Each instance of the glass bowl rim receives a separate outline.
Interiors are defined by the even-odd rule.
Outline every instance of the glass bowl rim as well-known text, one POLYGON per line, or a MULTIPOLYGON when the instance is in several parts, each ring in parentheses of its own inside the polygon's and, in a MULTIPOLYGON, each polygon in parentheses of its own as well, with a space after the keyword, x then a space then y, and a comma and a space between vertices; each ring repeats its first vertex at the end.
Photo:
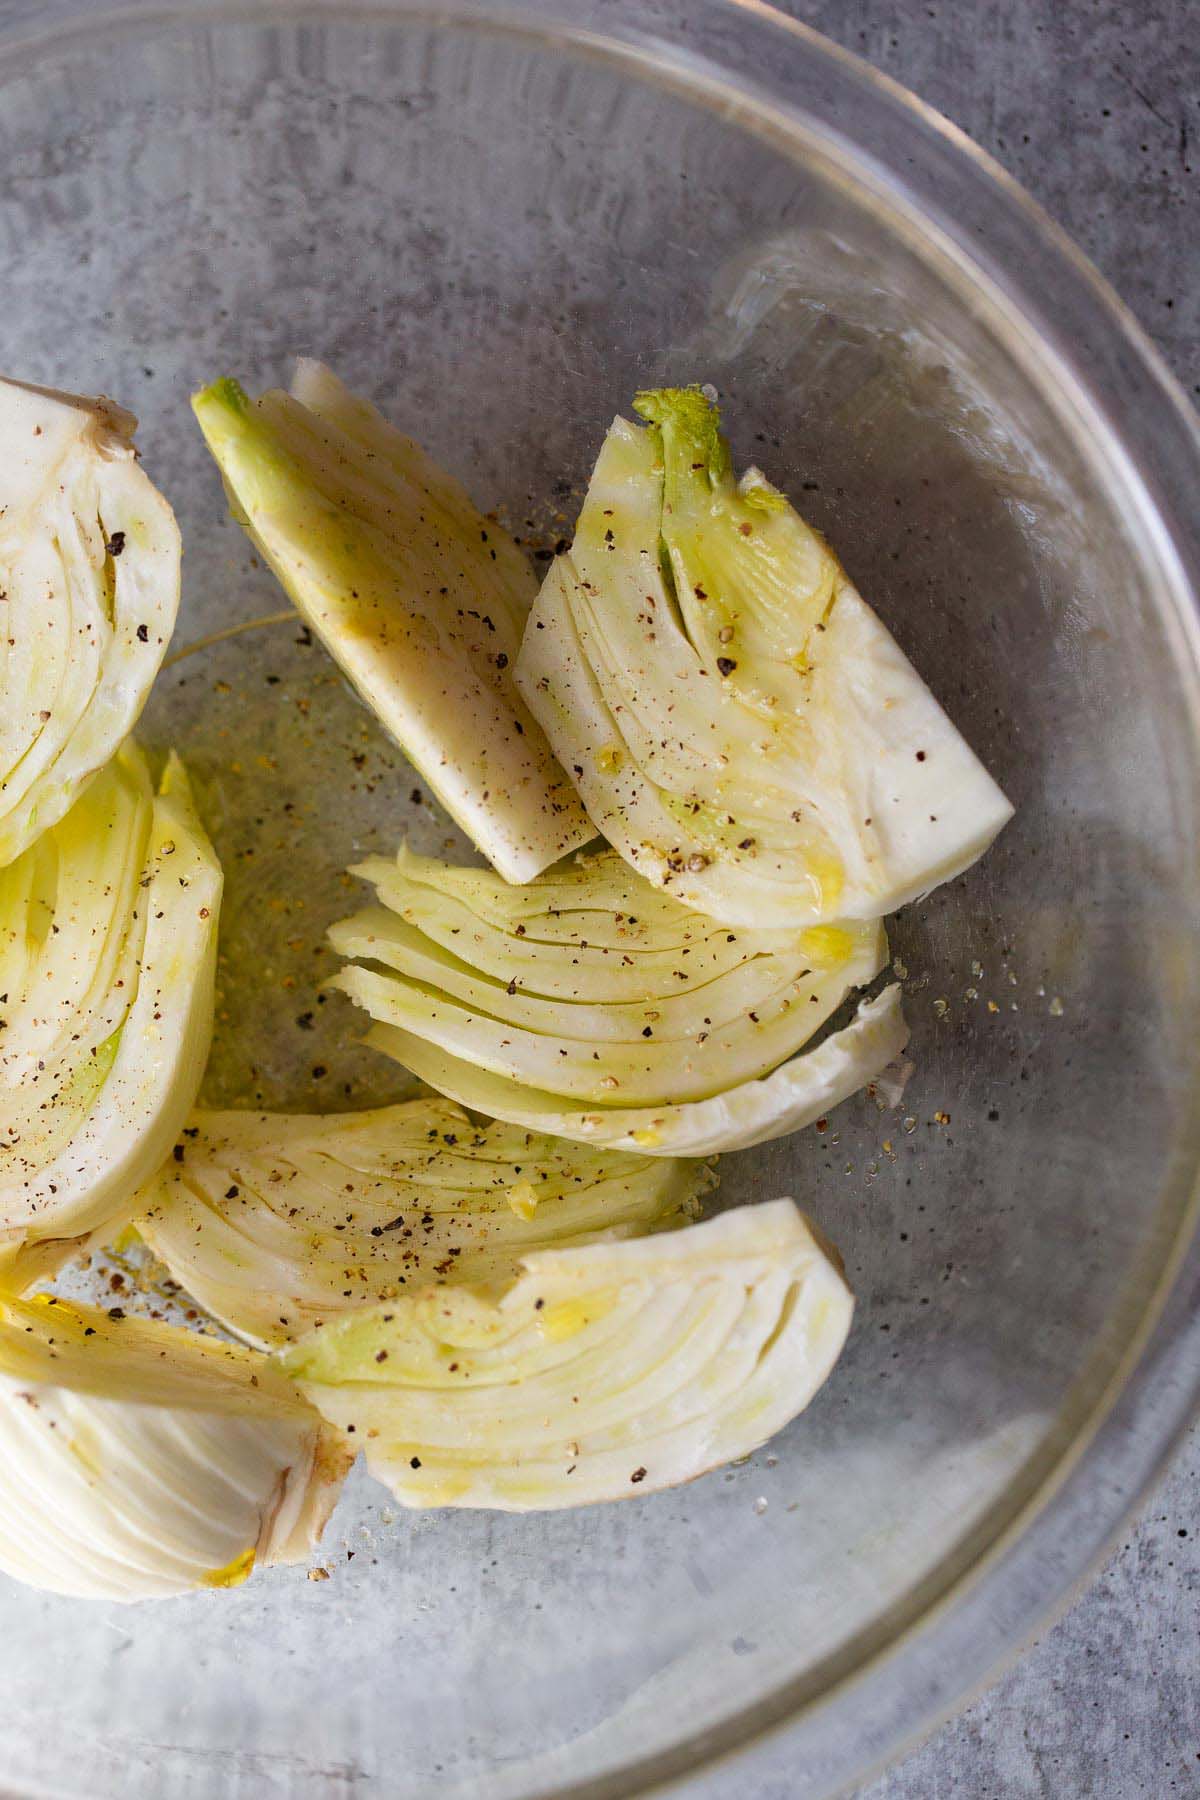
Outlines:
MULTIPOLYGON (((0 0, 0 82, 25 59, 105 34, 227 24, 404 23, 502 33, 629 68, 820 155, 835 149, 857 191, 872 194, 909 227, 922 252, 955 262, 963 284, 1008 323, 1012 350, 1047 362, 1062 383, 1061 399, 1096 427, 1145 528, 1163 577, 1162 608, 1191 712, 1193 763, 1200 766, 1200 517, 1187 502, 1200 488, 1200 419, 1140 324, 1074 242, 995 160, 934 108, 853 53, 760 0, 320 0, 140 0, 97 10, 86 0, 0 0), (820 98, 800 106, 791 92, 801 68, 821 68, 820 98), (904 174, 890 157, 889 132, 904 139, 904 174)), ((870 1628, 877 1642, 858 1651, 862 1633, 823 1664, 829 1674, 814 1692, 814 1675, 790 1680, 719 1724, 584 1782, 539 1791, 537 1800, 625 1800, 671 1789, 737 1761, 742 1784, 776 1740, 805 1721, 805 1762, 820 1764, 820 1792, 837 1793, 884 1767, 961 1709, 1077 1597, 1177 1447, 1200 1403, 1200 1045, 1190 1074, 1191 1112, 1163 1189, 1174 1210, 1119 1356, 1095 1380, 1080 1374, 1074 1428, 1054 1430, 995 1504, 931 1573, 870 1628)), ((1200 859, 1192 879, 1200 902, 1200 859)))

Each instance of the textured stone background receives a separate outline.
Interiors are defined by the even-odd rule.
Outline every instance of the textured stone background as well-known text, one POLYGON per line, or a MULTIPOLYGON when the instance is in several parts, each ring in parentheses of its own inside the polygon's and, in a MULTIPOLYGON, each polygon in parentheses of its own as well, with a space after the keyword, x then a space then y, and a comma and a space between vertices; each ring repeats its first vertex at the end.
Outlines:
MULTIPOLYGON (((1075 238, 1130 306, 1194 399, 1200 395, 1200 5, 1188 0, 782 0, 783 9, 865 57, 941 110, 1001 162, 1075 238)), ((861 1795, 861 1800, 1097 1800, 1200 1794, 1200 1435, 1195 1429, 1172 1469, 1089 1591, 992 1691, 861 1795)), ((745 1800, 788 1800, 785 1774, 757 1787, 745 1800)))

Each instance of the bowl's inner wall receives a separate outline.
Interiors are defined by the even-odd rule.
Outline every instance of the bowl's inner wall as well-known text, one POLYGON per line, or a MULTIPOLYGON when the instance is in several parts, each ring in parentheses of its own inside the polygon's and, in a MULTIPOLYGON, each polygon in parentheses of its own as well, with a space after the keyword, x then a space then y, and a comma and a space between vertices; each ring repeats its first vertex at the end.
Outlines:
MULTIPOLYGON (((743 125, 606 62, 487 33, 346 24, 335 27, 103 35, 9 72, 0 106, 4 367, 14 375, 115 396, 140 414, 146 466, 177 507, 185 535, 185 601, 177 643, 282 604, 233 525, 186 404, 190 389, 225 371, 256 387, 284 381, 294 352, 323 356, 542 545, 566 531, 606 421, 646 381, 708 379, 721 390, 738 460, 757 460, 820 527, 1020 809, 986 864, 896 921, 893 944, 908 986, 915 1072, 898 1108, 859 1098, 817 1132, 726 1160, 725 1200, 794 1193, 841 1245, 861 1306, 846 1360, 809 1414, 751 1462, 682 1491, 608 1509, 525 1520, 469 1514, 406 1518, 359 1480, 327 1537, 332 1586, 280 1571, 237 1592, 133 1610, 72 1605, 4 1585, 0 1761, 10 1782, 99 1795, 470 1791, 521 1797, 622 1765, 722 1719, 867 1639, 990 1507, 1011 1501, 1027 1458, 1070 1424, 1063 1402, 1091 1357, 1117 1353, 1129 1333, 1128 1289, 1155 1231, 1191 1008, 1183 847, 1191 841, 1182 702, 1154 605, 1154 576, 1115 498, 988 316, 834 161, 769 145, 743 125)), ((454 836, 410 795, 414 777, 315 649, 287 626, 236 639, 163 675, 145 736, 188 757, 228 873, 223 990, 211 1100, 333 1108, 402 1092, 404 1076, 351 1045, 359 1021, 341 1001, 317 1002, 323 928, 355 901, 344 864, 409 832, 427 850, 454 836)))

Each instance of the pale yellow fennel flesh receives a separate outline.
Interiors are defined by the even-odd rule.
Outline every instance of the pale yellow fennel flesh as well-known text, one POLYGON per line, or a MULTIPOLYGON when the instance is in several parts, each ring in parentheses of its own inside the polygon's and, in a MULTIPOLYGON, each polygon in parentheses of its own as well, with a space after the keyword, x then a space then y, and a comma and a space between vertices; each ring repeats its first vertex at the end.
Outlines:
POLYGON ((458 1506, 523 1511, 634 1497, 680 1483, 754 1450, 803 1410, 828 1376, 847 1336, 854 1302, 837 1265, 790 1199, 741 1208, 676 1232, 625 1242, 531 1253, 511 1286, 437 1288, 344 1318, 280 1354, 280 1361, 323 1414, 363 1445, 369 1467, 407 1507, 458 1506))
POLYGON ((0 1282, 18 1288, 54 1264, 62 1243, 126 1215, 137 1189, 162 1162, 194 1101, 208 1056, 222 872, 196 811, 183 765, 171 755, 156 792, 143 754, 130 741, 57 823, 0 874, 0 990, 4 1023, 0 1036, 0 1282))
POLYGON ((36 1587, 76 1597, 131 1601, 237 1584, 257 1565, 302 1560, 319 1537, 354 1455, 268 1360, 255 1352, 151 1321, 41 1296, 31 1302, 0 1298, 0 1570, 36 1587))
POLYGON ((507 879, 524 880, 595 834, 572 787, 514 685, 513 667, 536 584, 522 552, 499 525, 479 512, 459 484, 320 364, 301 362, 293 395, 274 390, 251 402, 233 380, 220 380, 194 397, 194 410, 225 481, 233 509, 302 614, 462 829, 507 879))
POLYGON ((886 940, 879 922, 768 930, 720 926, 639 878, 613 851, 575 858, 516 888, 488 871, 454 867, 402 849, 393 862, 377 857, 355 870, 375 884, 379 903, 331 929, 331 942, 354 961, 334 981, 377 1021, 369 1041, 463 1104, 503 1119, 583 1141, 663 1155, 707 1155, 783 1134, 864 1085, 897 1054, 905 1038, 898 993, 892 993, 812 1052, 804 1049, 851 993, 871 980, 885 964, 886 940))
POLYGON ((135 726, 172 634, 180 592, 180 541, 174 515, 136 461, 133 417, 108 399, 81 397, 0 378, 0 734, 0 866, 10 863, 62 817, 135 726))
POLYGON ((286 1343, 338 1315, 433 1283, 509 1279, 529 1250, 664 1231, 694 1219, 715 1178, 710 1165, 586 1148, 507 1124, 472 1121, 460 1106, 432 1097, 354 1113, 314 1117, 246 1112, 195 1112, 173 1155, 140 1195, 136 1225, 141 1236, 193 1298, 240 1336, 264 1346, 286 1343))
POLYGON ((595 825, 646 879, 722 922, 763 928, 881 917, 962 871, 985 850, 1013 810, 824 543, 757 470, 735 481, 715 408, 697 389, 666 389, 638 395, 644 428, 616 418, 600 452, 570 548, 552 564, 525 630, 516 683, 578 787, 595 825))

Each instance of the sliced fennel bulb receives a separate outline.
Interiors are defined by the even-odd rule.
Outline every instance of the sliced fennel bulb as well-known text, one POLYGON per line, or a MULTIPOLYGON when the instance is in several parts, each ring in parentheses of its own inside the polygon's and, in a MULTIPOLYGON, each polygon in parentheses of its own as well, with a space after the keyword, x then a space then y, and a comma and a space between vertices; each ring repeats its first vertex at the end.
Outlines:
POLYGON ((898 1004, 835 1036, 810 1075, 807 1056, 789 1062, 853 991, 883 967, 887 942, 877 921, 766 932, 718 925, 641 880, 613 852, 578 857, 517 888, 487 871, 451 867, 403 848, 394 862, 374 858, 354 871, 375 883, 380 903, 330 930, 336 950, 357 960, 333 981, 378 1021, 369 1041, 398 1057, 430 1084, 493 1116, 580 1140, 666 1155, 719 1151, 791 1130, 819 1093, 818 1113, 868 1080, 897 1052, 898 1004))
POLYGON ((173 1327, 42 1296, 33 1302, 0 1299, 0 1570, 28 1584, 66 1595, 127 1601, 235 1585, 260 1564, 299 1561, 319 1538, 353 1456, 266 1357, 173 1327))
POLYGON ((0 587, 5 630, 0 633, 0 866, 11 862, 64 814, 89 779, 107 763, 136 722, 173 631, 180 586, 180 542, 173 512, 137 464, 133 442, 136 420, 106 399, 88 399, 0 379, 0 587))
POLYGON ((182 764, 172 755, 156 795, 142 753, 131 743, 90 783, 68 814, 0 874, 0 995, 4 995, 0 1050, 0 1280, 18 1287, 43 1272, 51 1241, 75 1237, 115 1218, 166 1155, 195 1098, 210 1043, 221 871, 196 813, 182 764))
POLYGON ((636 404, 648 427, 615 420, 597 461, 571 549, 550 569, 525 631, 516 683, 577 786, 597 827, 643 876, 716 919, 775 927, 884 915, 966 868, 989 844, 1013 810, 824 544, 756 469, 735 482, 715 409, 697 389, 642 393, 636 404))
POLYGON ((318 363, 302 362, 292 396, 273 390, 252 403, 233 380, 220 380, 194 398, 194 408, 238 515, 300 611, 458 824, 508 880, 524 880, 595 834, 575 794, 514 684, 513 667, 536 585, 521 551, 501 528, 478 512, 461 486, 318 363))
POLYGON ((343 1319, 281 1353, 282 1364, 325 1416, 363 1444, 369 1466, 408 1507, 465 1506, 525 1511, 631 1497, 680 1483, 753 1450, 803 1410, 833 1368, 849 1329, 853 1300, 839 1270, 790 1199, 740 1209, 667 1235, 529 1254, 520 1277, 505 1290, 469 1286, 426 1291, 343 1319))
POLYGON ((346 1115, 293 1117, 245 1112, 196 1113, 182 1143, 182 1159, 168 1161, 140 1197, 139 1233, 193 1297, 239 1335, 264 1346, 288 1342, 341 1313, 433 1283, 507 1279, 527 1251, 553 1245, 622 1238, 676 1226, 697 1215, 699 1197, 714 1184, 709 1165, 595 1151, 500 1123, 475 1126, 460 1108, 442 1099, 424 1099, 346 1115))

